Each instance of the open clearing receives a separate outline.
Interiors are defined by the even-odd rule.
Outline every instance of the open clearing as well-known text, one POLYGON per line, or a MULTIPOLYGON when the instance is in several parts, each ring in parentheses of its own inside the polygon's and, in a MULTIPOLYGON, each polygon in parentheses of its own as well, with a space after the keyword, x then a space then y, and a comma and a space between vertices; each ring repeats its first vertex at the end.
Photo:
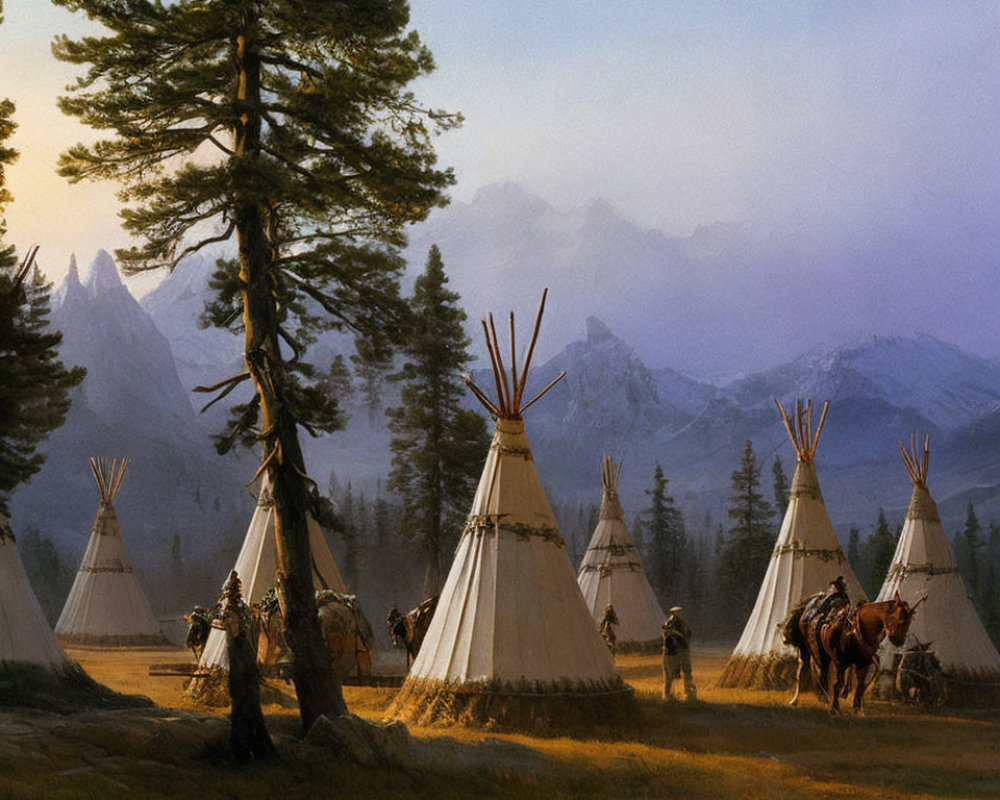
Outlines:
MULTIPOLYGON (((1000 712, 988 710, 950 711, 935 715, 881 703, 868 703, 866 717, 831 719, 811 696, 798 710, 786 707, 788 694, 713 689, 729 649, 696 648, 694 666, 701 699, 698 704, 661 703, 658 656, 619 656, 619 670, 637 692, 638 714, 629 726, 515 735, 480 730, 412 728, 412 760, 369 768, 340 763, 330 752, 296 740, 297 718, 291 689, 279 683, 265 712, 281 756, 277 762, 240 768, 229 759, 227 712, 199 707, 183 696, 181 677, 149 677, 149 664, 186 661, 191 655, 179 649, 102 650, 81 648, 68 651, 94 678, 121 692, 146 694, 158 708, 61 716, 16 708, 0 711, 0 798, 145 797, 254 798, 258 797, 579 798, 1000 798, 1000 712)), ((345 696, 352 711, 369 721, 380 721, 395 689, 346 687, 345 696)))

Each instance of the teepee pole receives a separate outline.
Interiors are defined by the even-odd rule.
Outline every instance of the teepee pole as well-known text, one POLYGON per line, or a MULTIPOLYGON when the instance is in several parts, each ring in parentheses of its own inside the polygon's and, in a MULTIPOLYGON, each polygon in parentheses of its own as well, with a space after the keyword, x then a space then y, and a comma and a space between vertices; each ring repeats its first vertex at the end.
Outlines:
POLYGON ((471 379, 470 375, 464 374, 461 377, 462 379, 477 398, 490 412, 493 416, 498 417, 502 416, 501 411, 471 379))
POLYGON ((511 356, 511 372, 513 392, 512 398, 515 409, 519 402, 519 398, 517 388, 519 384, 516 353, 514 315, 512 310, 509 315, 510 348, 511 356))
POLYGON ((792 424, 788 417, 784 408, 780 401, 776 398, 774 398, 776 404, 778 408, 786 430, 797 454, 799 451, 798 441, 792 424))
POLYGON ((566 375, 566 371, 562 371, 533 398, 526 404, 520 408, 519 413, 522 413, 542 397, 557 383, 566 375))
POLYGON ((824 403, 819 422, 814 434, 811 446, 811 455, 814 456, 817 448, 819 439, 826 419, 829 407, 829 401, 824 401, 824 403))
POLYGON ((921 473, 922 481, 926 484, 928 473, 929 449, 929 434, 925 434, 923 459, 922 462, 921 473))
POLYGON ((485 334, 487 347, 490 357, 497 394, 497 406, 501 411, 503 416, 507 416, 507 408, 500 380, 500 374, 496 356, 494 343, 491 339, 489 326, 486 319, 482 319, 482 324, 485 334))
POLYGON ((489 325, 496 353, 496 359, 502 386, 504 391, 504 400, 505 406, 509 409, 513 408, 512 403, 513 399, 505 368, 502 359, 501 351, 494 323, 493 313, 488 314, 489 325))
POLYGON ((520 401, 523 395, 535 345, 539 334, 541 322, 545 306, 547 294, 547 286, 543 291, 539 307, 533 332, 522 371, 521 380, 521 384, 515 396, 515 409, 523 411, 520 407, 520 401))

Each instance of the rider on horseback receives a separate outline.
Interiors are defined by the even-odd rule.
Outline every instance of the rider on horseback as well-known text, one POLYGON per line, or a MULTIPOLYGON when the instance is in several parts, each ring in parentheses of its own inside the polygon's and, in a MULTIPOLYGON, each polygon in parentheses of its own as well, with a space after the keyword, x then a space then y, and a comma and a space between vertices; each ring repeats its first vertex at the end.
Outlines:
POLYGON ((842 607, 849 604, 849 600, 845 581, 843 575, 838 575, 835 579, 831 581, 819 604, 819 613, 825 615, 831 611, 842 607))

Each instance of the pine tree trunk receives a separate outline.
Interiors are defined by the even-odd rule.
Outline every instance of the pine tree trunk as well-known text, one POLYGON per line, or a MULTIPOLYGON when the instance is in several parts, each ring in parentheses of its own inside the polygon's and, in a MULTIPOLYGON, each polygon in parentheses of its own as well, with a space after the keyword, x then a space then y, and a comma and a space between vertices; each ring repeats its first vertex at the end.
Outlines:
MULTIPOLYGON (((268 460, 274 495, 275 536, 279 575, 278 590, 285 623, 285 635, 294 657, 292 674, 305 730, 321 715, 336 716, 347 712, 339 681, 334 674, 319 625, 312 582, 312 564, 307 523, 307 499, 306 472, 298 439, 296 423, 284 405, 285 364, 279 348, 278 312, 272 286, 274 275, 270 268, 276 253, 268 236, 267 210, 258 197, 236 195, 236 216, 245 335, 245 359, 260 399, 260 419, 263 432, 263 459, 268 460)), ((237 40, 237 101, 246 100, 246 109, 258 107, 260 95, 260 61, 253 42, 253 20, 249 20, 246 30, 237 40)), ((260 118, 248 110, 236 132, 236 186, 241 186, 238 174, 242 161, 249 168, 260 153, 260 118)))

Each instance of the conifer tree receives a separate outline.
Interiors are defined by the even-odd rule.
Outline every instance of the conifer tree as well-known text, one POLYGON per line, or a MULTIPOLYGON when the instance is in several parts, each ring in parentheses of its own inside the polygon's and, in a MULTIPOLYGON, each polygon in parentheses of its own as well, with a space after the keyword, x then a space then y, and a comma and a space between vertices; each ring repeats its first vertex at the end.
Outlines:
POLYGON ((58 37, 53 50, 60 59, 89 69, 59 102, 62 110, 111 135, 91 146, 76 144, 62 156, 60 172, 71 180, 110 179, 122 182, 124 228, 142 238, 141 244, 116 254, 127 272, 177 264, 182 257, 213 243, 228 243, 234 257, 219 261, 209 315, 215 323, 239 326, 244 332, 246 371, 216 385, 221 397, 248 381, 252 390, 218 443, 221 448, 255 437, 263 448, 260 472, 269 471, 273 488, 281 599, 302 723, 307 729, 319 715, 345 713, 346 706, 320 634, 313 594, 306 511, 319 494, 308 480, 297 431, 333 431, 341 422, 336 403, 316 382, 322 375, 305 357, 314 331, 343 327, 368 335, 401 339, 404 312, 398 293, 403 227, 442 203, 453 174, 436 168, 431 136, 458 122, 456 117, 422 108, 407 85, 434 69, 432 56, 409 26, 406 0, 336 3, 319 0, 54 0, 58 6, 84 13, 107 32, 78 40, 58 37))
POLYGON ((645 526, 647 557, 651 582, 661 600, 676 599, 684 581, 684 571, 686 564, 686 538, 683 516, 675 504, 674 498, 666 492, 669 481, 665 476, 661 464, 657 461, 655 466, 652 489, 645 490, 650 499, 650 506, 645 511, 645 526))
POLYGON ((860 532, 858 528, 852 527, 849 532, 849 537, 847 553, 847 559, 856 575, 863 575, 867 572, 863 567, 860 540, 860 532))
POLYGON ((354 390, 351 374, 343 355, 338 353, 334 357, 325 379, 328 392, 337 398, 341 405, 353 400, 354 390))
POLYGON ((459 294, 450 291, 439 248, 432 244, 423 274, 417 278, 410 303, 413 321, 403 353, 403 367, 391 377, 402 382, 400 406, 387 410, 393 455, 389 486, 402 500, 402 527, 418 544, 427 563, 423 590, 425 598, 439 594, 443 584, 443 559, 451 552, 474 494, 480 466, 490 445, 485 420, 479 415, 458 405, 465 392, 460 375, 472 358, 466 349, 471 341, 462 327, 467 315, 459 306, 459 294))
POLYGON ((731 503, 727 511, 730 521, 729 534, 719 561, 719 580, 721 592, 733 600, 733 607, 740 610, 741 615, 750 613, 773 551, 776 535, 773 524, 774 510, 759 490, 761 473, 751 442, 747 439, 741 458, 741 467, 732 473, 732 488, 731 503))
MULTIPOLYGON (((13 101, 0 98, 0 514, 9 515, 8 506, 15 488, 38 472, 46 457, 37 451, 38 445, 63 423, 70 404, 69 390, 83 379, 85 372, 82 368, 66 369, 58 357, 58 347, 63 335, 49 327, 50 287, 36 267, 32 267, 34 251, 19 264, 15 246, 5 242, 7 230, 5 208, 13 199, 6 185, 6 168, 17 160, 18 152, 7 144, 16 127, 13 101)), ((0 23, 3 18, 3 8, 0 2, 0 23)))
POLYGON ((780 456, 776 454, 772 467, 774 497, 775 503, 775 508, 779 519, 783 518, 788 506, 790 486, 789 481, 784 471, 780 456))
POLYGON ((976 515, 973 503, 969 502, 967 506, 967 514, 962 536, 968 556, 968 569, 969 591, 978 606, 981 600, 979 589, 980 568, 978 555, 978 551, 985 545, 986 541, 981 534, 982 528, 976 515))
POLYGON ((896 538, 891 531, 885 515, 884 509, 880 508, 877 522, 865 545, 865 561, 868 567, 866 592, 873 597, 877 594, 885 579, 891 566, 897 543, 896 538))
POLYGON ((344 576, 349 587, 354 587, 358 586, 359 556, 359 545, 358 526, 355 519, 355 504, 353 494, 352 484, 349 480, 339 508, 340 532, 344 541, 344 558, 343 562, 344 576))
POLYGON ((358 383, 357 390, 368 413, 368 419, 370 427, 376 427, 379 421, 378 412, 382 403, 382 393, 384 384, 392 366, 392 351, 375 337, 358 334, 355 338, 355 352, 350 357, 358 383))

